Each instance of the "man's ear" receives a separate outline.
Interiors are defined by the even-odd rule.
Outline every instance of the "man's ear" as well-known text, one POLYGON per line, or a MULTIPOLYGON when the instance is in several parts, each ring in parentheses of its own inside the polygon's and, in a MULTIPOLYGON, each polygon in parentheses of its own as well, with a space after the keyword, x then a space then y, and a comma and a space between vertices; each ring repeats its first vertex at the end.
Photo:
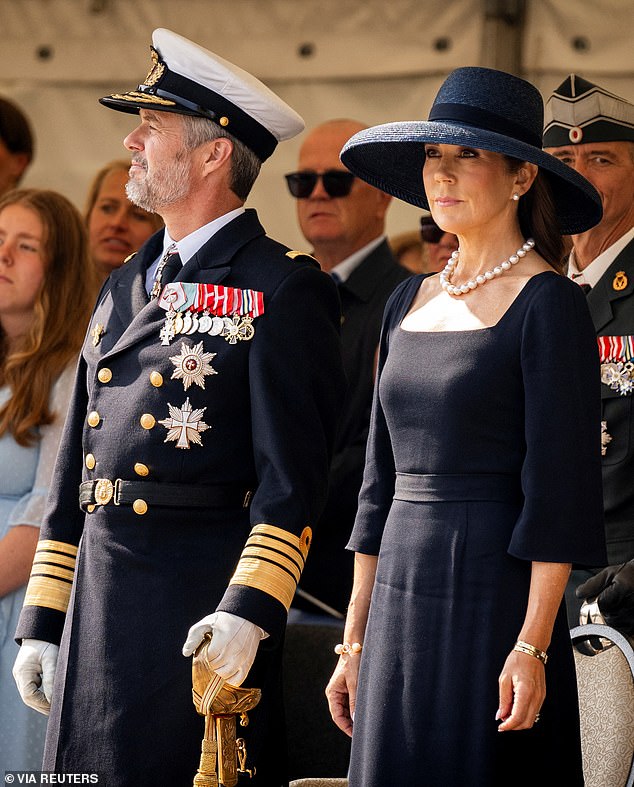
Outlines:
POLYGON ((230 161, 233 151, 233 143, 227 137, 220 137, 203 144, 203 167, 204 175, 216 171, 224 166, 230 161))

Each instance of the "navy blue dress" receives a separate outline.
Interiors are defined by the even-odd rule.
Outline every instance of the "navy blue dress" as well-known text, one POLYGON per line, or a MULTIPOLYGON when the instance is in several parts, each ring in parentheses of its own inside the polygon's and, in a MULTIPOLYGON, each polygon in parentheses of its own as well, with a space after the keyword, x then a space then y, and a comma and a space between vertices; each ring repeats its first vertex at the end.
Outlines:
POLYGON ((601 565, 605 557, 600 466, 600 399, 596 339, 582 290, 553 271, 532 277, 496 325, 486 329, 455 332, 408 332, 399 327, 422 281, 420 275, 401 284, 386 309, 365 474, 358 514, 348 548, 379 557, 361 663, 350 769, 350 787, 496 787, 555 783, 555 762, 566 771, 566 786, 583 785, 574 666, 564 606, 557 617, 546 669, 547 695, 538 724, 530 731, 497 732, 498 677, 520 631, 526 611, 532 560, 601 565))

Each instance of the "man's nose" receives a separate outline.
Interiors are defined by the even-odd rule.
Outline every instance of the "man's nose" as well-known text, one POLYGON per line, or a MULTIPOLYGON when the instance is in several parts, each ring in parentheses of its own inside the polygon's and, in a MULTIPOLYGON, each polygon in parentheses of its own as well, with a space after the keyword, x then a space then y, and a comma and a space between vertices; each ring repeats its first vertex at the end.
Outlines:
POLYGON ((129 150, 139 150, 143 149, 143 145, 141 131, 141 126, 139 125, 131 132, 126 136, 123 142, 124 146, 129 150))
POLYGON ((320 173, 317 177, 315 185, 309 197, 309 198, 314 199, 330 199, 330 196, 324 187, 323 181, 323 177, 320 173))

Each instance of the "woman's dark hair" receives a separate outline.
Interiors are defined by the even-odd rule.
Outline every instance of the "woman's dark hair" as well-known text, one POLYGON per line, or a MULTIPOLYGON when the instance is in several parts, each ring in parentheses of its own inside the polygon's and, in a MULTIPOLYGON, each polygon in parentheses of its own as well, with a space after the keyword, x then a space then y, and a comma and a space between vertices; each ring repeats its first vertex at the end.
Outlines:
MULTIPOLYGON (((559 273, 564 274, 566 265, 565 255, 566 249, 564 240, 559 230, 556 214, 556 209, 548 179, 543 170, 538 170, 537 175, 530 189, 520 199, 518 210, 518 217, 521 231, 525 237, 532 237, 535 242, 535 250, 559 273)), ((508 156, 504 156, 508 164, 510 172, 516 172, 526 163, 508 156)))

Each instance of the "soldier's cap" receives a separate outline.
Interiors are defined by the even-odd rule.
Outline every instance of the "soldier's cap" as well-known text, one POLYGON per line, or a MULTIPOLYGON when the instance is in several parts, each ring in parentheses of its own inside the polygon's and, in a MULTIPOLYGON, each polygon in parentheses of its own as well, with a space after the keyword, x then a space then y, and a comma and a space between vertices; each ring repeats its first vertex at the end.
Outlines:
POLYGON ((270 156, 279 142, 295 136, 304 129, 304 121, 296 112, 259 80, 247 72, 197 44, 167 29, 159 28, 153 33, 151 50, 152 64, 148 74, 135 90, 102 97, 99 102, 112 109, 137 114, 141 108, 207 118, 216 123, 243 143, 263 161, 270 156))
POLYGON ((575 74, 570 74, 548 99, 545 108, 545 127, 543 137, 543 147, 560 147, 572 144, 621 141, 634 141, 634 104, 575 74))

